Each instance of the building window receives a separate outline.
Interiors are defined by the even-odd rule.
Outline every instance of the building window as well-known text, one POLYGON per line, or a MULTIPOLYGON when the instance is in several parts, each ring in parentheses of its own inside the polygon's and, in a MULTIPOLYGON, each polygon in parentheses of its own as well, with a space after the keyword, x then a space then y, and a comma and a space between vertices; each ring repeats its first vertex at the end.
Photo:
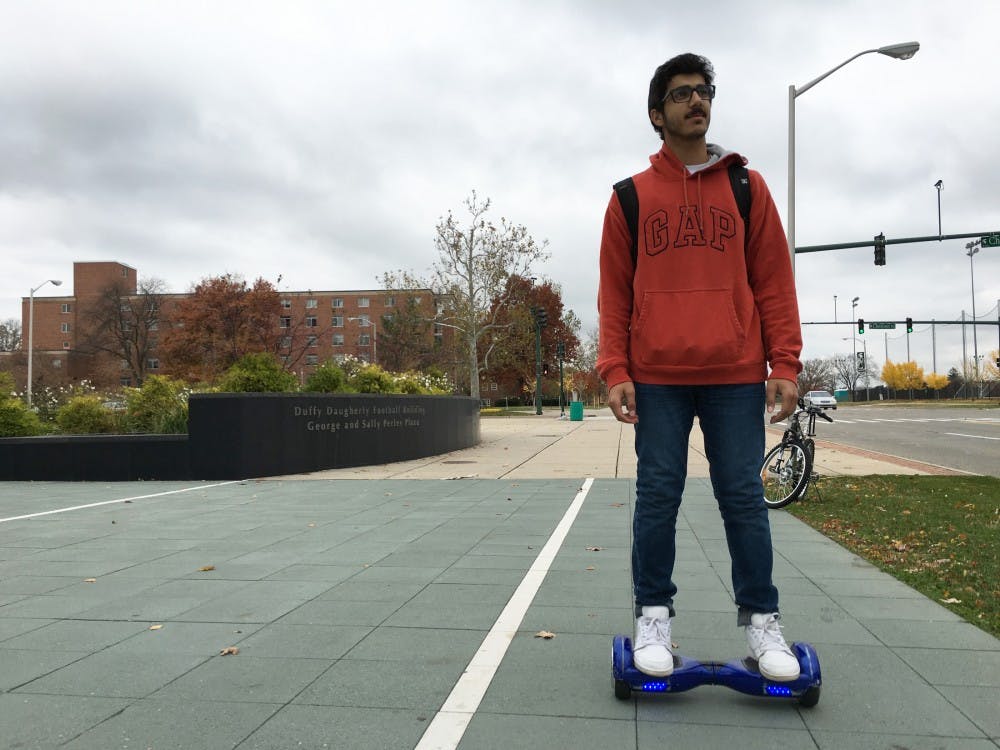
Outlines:
POLYGON ((153 331, 157 331, 159 327, 159 323, 156 319, 149 324, 149 326, 148 330, 153 331))
POLYGON ((67 350, 71 348, 70 342, 66 341, 64 341, 62 345, 62 348, 67 350))
POLYGON ((344 346, 344 334, 339 333, 335 333, 332 337, 332 344, 335 346, 344 346))
POLYGON ((358 346, 369 346, 371 343, 371 338, 369 334, 360 334, 358 340, 358 346))
POLYGON ((495 382, 491 382, 489 386, 489 390, 494 392, 499 390, 498 389, 498 384, 495 382))
POLYGON ((291 316, 280 316, 279 328, 289 328, 291 324, 291 316))
POLYGON ((344 327, 344 316, 332 316, 332 327, 344 327))
POLYGON ((281 340, 280 346, 284 349, 290 349, 292 345, 292 336, 284 336, 281 340))
POLYGON ((344 302, 343 298, 336 297, 332 299, 332 308, 344 308, 344 302))
POLYGON ((335 353, 332 358, 335 363, 341 364, 346 361, 346 354, 342 353, 335 353))
POLYGON ((369 314, 362 314, 357 317, 357 321, 360 327, 367 327, 371 326, 371 322, 369 314))
POLYGON ((119 381, 121 386, 127 387, 131 387, 131 377, 127 376, 122 376, 119 381))
POLYGON ((393 296, 387 296, 385 299, 385 306, 388 307, 394 307, 395 305, 395 297, 393 296))
POLYGON ((69 303, 62 303, 61 306, 61 313, 70 313, 71 311, 71 304, 69 303))
POLYGON ((62 323, 61 326, 61 332, 66 333, 70 332, 70 324, 68 323, 62 323))
POLYGON ((62 362, 60 359, 54 359, 53 361, 52 359, 52 364, 53 368, 57 368, 55 369, 61 368, 62 362))
POLYGON ((313 309, 317 308, 318 303, 317 299, 307 299, 305 306, 308 309, 313 309))
POLYGON ((281 307, 284 309, 290 309, 291 307, 291 300, 287 299, 282 299, 281 302, 281 307))
POLYGON ((160 361, 156 358, 148 358, 147 361, 147 370, 158 370, 160 366, 160 361))
POLYGON ((366 363, 370 362, 370 356, 366 353, 362 352, 357 355, 357 359, 361 361, 366 363))
POLYGON ((306 327, 318 327, 318 318, 314 316, 310 316, 305 319, 306 327))
POLYGON ((370 301, 368 297, 359 297, 357 301, 358 307, 362 308, 366 308, 370 306, 370 301))
POLYGON ((314 348, 318 346, 318 336, 309 336, 307 340, 307 347, 314 348))
POLYGON ((306 365, 316 365, 318 362, 318 355, 306 355, 306 365))

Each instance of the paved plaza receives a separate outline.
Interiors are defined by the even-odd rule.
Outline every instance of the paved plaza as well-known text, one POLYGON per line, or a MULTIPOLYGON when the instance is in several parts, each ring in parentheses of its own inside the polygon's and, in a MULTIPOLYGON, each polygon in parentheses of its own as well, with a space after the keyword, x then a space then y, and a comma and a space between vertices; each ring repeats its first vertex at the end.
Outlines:
MULTIPOLYGON (((0 750, 12 748, 209 748, 400 748, 482 750, 588 748, 889 748, 983 750, 1000 747, 1000 642, 781 511, 771 512, 778 584, 788 640, 809 640, 820 654, 823 690, 816 708, 747 696, 719 687, 618 701, 612 692, 611 636, 631 629, 629 534, 635 467, 631 431, 603 414, 589 413, 582 423, 543 417, 483 419, 483 443, 471 449, 406 463, 241 482, 137 483, 0 483, 0 750)), ((735 622, 726 546, 696 429, 690 447, 691 476, 679 518, 675 641, 686 656, 716 660, 742 657, 746 644, 735 622)), ((940 473, 940 468, 821 444, 816 454, 820 474, 940 473)))

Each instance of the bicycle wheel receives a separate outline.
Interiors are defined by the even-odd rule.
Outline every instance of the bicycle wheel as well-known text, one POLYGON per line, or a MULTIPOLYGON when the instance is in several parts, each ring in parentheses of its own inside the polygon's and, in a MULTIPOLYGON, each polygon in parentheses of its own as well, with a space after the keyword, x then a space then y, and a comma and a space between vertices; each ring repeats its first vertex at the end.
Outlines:
POLYGON ((760 473, 763 486, 765 506, 772 509, 781 508, 796 500, 804 493, 811 473, 812 463, 808 452, 798 443, 783 443, 774 447, 766 454, 760 473))

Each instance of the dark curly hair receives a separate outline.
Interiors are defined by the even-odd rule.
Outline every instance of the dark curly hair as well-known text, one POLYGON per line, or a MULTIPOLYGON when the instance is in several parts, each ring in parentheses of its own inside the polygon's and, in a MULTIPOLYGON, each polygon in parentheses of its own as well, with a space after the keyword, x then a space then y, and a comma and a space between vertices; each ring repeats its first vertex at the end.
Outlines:
MULTIPOLYGON (((662 101, 666 94, 671 79, 676 75, 695 74, 701 75, 707 84, 713 84, 715 72, 711 62, 705 57, 691 53, 685 53, 676 56, 666 61, 656 69, 649 85, 647 116, 650 110, 662 110, 662 101)), ((651 121, 652 128, 662 137, 662 131, 651 121)))

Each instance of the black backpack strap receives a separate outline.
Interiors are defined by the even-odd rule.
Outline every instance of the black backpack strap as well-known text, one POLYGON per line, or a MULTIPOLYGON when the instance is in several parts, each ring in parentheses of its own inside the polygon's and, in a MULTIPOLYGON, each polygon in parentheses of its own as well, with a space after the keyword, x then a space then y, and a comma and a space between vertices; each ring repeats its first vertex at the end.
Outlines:
POLYGON ((744 165, 738 162, 733 162, 728 169, 731 185, 739 212, 744 222, 745 236, 747 243, 749 240, 749 222, 751 202, 751 196, 748 170, 744 165))
POLYGON ((639 210, 637 194, 633 180, 629 177, 615 184, 613 189, 617 195, 631 238, 631 257, 634 269, 637 261, 638 235, 638 218, 639 210))

